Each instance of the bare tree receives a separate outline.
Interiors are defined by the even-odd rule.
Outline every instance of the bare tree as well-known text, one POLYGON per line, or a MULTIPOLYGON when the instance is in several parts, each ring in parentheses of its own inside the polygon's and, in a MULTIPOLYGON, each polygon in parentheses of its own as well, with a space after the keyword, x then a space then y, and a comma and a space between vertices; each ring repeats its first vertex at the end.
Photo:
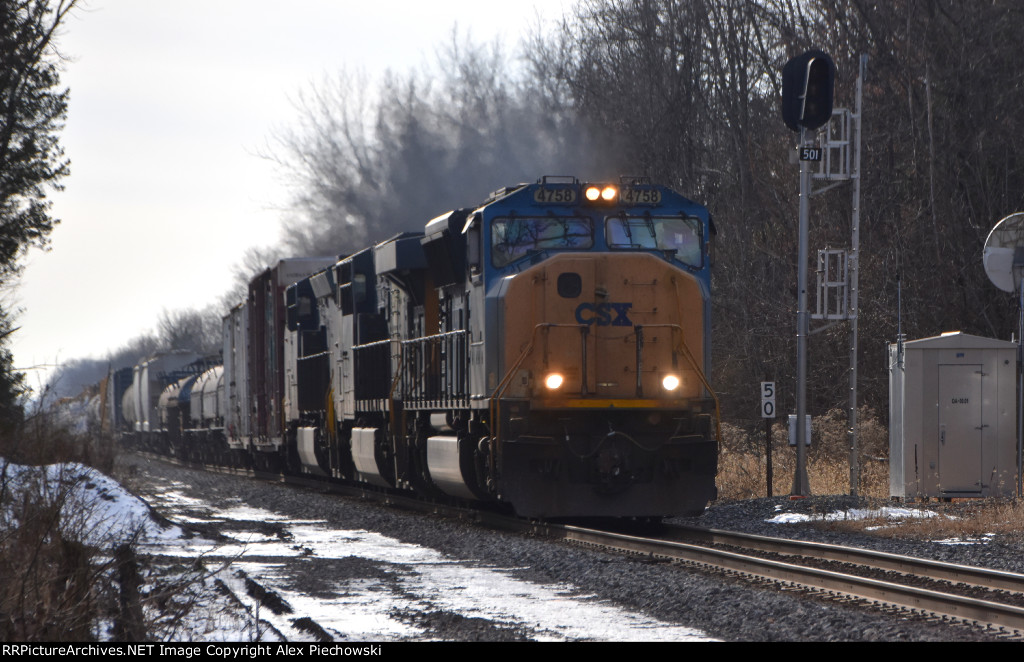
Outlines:
MULTIPOLYGON (((787 59, 813 46, 830 52, 838 66, 836 105, 851 104, 859 55, 869 54, 861 210, 861 337, 892 338, 896 327, 896 271, 904 276, 904 326, 912 335, 928 335, 952 328, 988 335, 1006 335, 1014 310, 1007 297, 987 284, 979 258, 986 233, 999 218, 1022 207, 1024 169, 1017 163, 1024 119, 1014 35, 1024 27, 1024 8, 1004 0, 976 5, 951 1, 878 3, 862 0, 800 2, 796 0, 583 0, 553 34, 536 36, 529 64, 549 81, 550 95, 571 106, 578 118, 613 156, 620 172, 649 175, 710 206, 719 230, 714 273, 714 379, 725 395, 727 415, 754 416, 756 390, 748 386, 769 374, 782 384, 792 379, 796 259, 797 169, 787 162, 794 140, 779 117, 780 71, 787 59)), ((813 337, 812 410, 821 411, 845 400, 846 333, 842 327, 813 337)), ((815 197, 811 248, 847 245, 851 210, 848 190, 815 197)), ((883 343, 876 341, 862 351, 862 391, 868 404, 883 410, 887 399, 883 343)))
POLYGON ((162 348, 172 350, 182 349, 195 351, 200 354, 215 354, 220 350, 222 313, 218 304, 212 304, 201 311, 193 309, 172 311, 163 310, 157 322, 158 334, 162 348))
POLYGON ((322 254, 325 249, 347 254, 401 231, 419 230, 430 218, 457 207, 483 200, 489 192, 505 185, 535 180, 542 175, 572 172, 590 161, 581 133, 570 129, 569 108, 553 122, 550 103, 538 103, 544 83, 530 80, 528 70, 514 66, 498 44, 480 45, 454 31, 432 67, 403 75, 390 73, 374 87, 361 76, 342 72, 299 97, 300 129, 278 137, 275 158, 290 175, 295 186, 294 215, 287 220, 286 243, 295 253, 322 254))

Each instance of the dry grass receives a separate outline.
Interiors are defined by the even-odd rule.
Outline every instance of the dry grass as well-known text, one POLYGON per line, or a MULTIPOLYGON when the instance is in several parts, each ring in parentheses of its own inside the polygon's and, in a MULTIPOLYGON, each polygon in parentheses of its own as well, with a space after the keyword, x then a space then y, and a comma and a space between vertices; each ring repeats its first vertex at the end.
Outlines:
MULTIPOLYGON (((723 423, 718 481, 719 497, 723 499, 747 499, 767 496, 765 435, 763 427, 751 432, 723 423)), ((812 444, 807 457, 807 469, 812 494, 850 494, 849 457, 845 411, 836 409, 812 421, 812 444)), ((865 497, 883 499, 888 497, 888 432, 868 409, 861 409, 858 423, 858 442, 861 473, 858 493, 865 497)), ((788 446, 788 433, 784 423, 777 419, 772 431, 773 496, 791 494, 796 457, 795 449, 788 446)))
POLYGON ((824 522, 820 526, 837 530, 861 532, 882 537, 930 540, 944 540, 977 541, 993 535, 1009 536, 1024 541, 1024 502, 1000 499, 963 499, 948 503, 931 502, 923 506, 912 506, 915 511, 930 516, 890 518, 881 513, 877 516, 855 519, 824 522))
POLYGON ((96 541, 93 529, 99 520, 90 516, 101 494, 82 499, 80 487, 88 478, 74 467, 86 463, 109 473, 114 461, 114 445, 108 437, 73 431, 45 410, 30 418, 14 433, 0 435, 0 579, 0 641, 51 642, 106 640, 140 641, 147 639, 171 640, 197 601, 195 588, 209 575, 198 559, 195 567, 156 576, 144 558, 138 558, 135 538, 125 541, 110 537, 96 541), (45 466, 70 463, 67 470, 56 471, 45 466), (148 603, 160 603, 149 614, 142 613, 148 603))
POLYGON ((62 463, 83 463, 109 473, 114 454, 112 439, 75 433, 47 408, 40 407, 39 411, 14 428, 0 430, 0 576, 6 579, 0 583, 0 641, 86 641, 98 638, 100 622, 116 618, 117 595, 109 578, 113 567, 109 556, 87 543, 89 503, 80 503, 72 497, 82 478, 73 470, 55 475, 44 466, 62 463), (25 469, 15 469, 11 465, 22 465, 25 469))
POLYGON ((113 469, 116 447, 113 437, 109 434, 101 434, 97 428, 83 432, 75 431, 50 410, 40 407, 39 411, 28 417, 15 431, 0 430, 0 457, 14 463, 35 466, 60 463, 79 462, 109 475, 113 469))
MULTIPOLYGON (((861 469, 859 492, 867 509, 879 511, 877 515, 847 519, 821 521, 818 526, 838 530, 862 532, 894 538, 975 540, 994 534, 1024 538, 1024 501, 1008 499, 958 499, 948 503, 935 501, 925 504, 896 504, 889 499, 888 432, 872 411, 863 407, 858 416, 859 455, 861 469), (925 511, 921 517, 888 517, 882 507, 903 506, 925 511)), ((719 497, 724 500, 757 498, 767 496, 764 427, 749 431, 724 423, 718 479, 719 497)), ((808 454, 808 477, 812 495, 850 494, 849 458, 845 410, 832 410, 812 422, 812 446, 808 454)), ((779 420, 773 428, 773 495, 782 496, 791 494, 795 463, 795 449, 788 446, 788 436, 785 424, 779 420)))
POLYGON ((84 641, 96 638, 95 625, 107 614, 101 605, 110 602, 110 594, 101 579, 107 570, 107 564, 95 549, 85 543, 84 517, 79 516, 83 507, 70 499, 80 479, 71 472, 57 476, 49 475, 44 468, 15 468, 0 459, 0 574, 5 580, 0 583, 0 641, 84 641))

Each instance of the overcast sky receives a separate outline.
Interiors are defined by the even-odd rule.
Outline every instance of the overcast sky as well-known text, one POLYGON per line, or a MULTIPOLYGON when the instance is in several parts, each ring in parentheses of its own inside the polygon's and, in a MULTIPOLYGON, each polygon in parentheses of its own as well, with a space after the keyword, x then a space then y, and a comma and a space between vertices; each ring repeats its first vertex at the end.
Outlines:
MULTIPOLYGON (((388 69, 403 72, 430 62, 455 25, 478 42, 499 38, 510 52, 537 18, 555 21, 572 0, 435 0, 431 2, 388 0, 183 0, 89 0, 66 25, 58 46, 70 58, 61 81, 71 89, 69 116, 62 140, 72 168, 64 191, 55 195, 54 215, 62 221, 53 233, 51 250, 31 252, 15 298, 22 309, 13 343, 16 367, 25 370, 85 356, 100 357, 154 326, 162 310, 204 307, 220 298, 230 286, 232 268, 248 247, 275 243, 288 190, 272 164, 259 156, 273 134, 297 118, 292 102, 301 90, 343 68, 376 76, 388 69)), ((29 372, 30 386, 39 386, 40 372, 29 372)))

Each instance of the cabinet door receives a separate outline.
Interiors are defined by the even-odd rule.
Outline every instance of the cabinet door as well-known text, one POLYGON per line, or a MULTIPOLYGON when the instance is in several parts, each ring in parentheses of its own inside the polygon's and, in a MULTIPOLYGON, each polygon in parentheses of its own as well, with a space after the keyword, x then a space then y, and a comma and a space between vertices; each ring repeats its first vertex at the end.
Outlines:
POLYGON ((938 408, 939 458, 939 487, 942 492, 980 492, 982 484, 982 365, 939 365, 939 404, 938 408))

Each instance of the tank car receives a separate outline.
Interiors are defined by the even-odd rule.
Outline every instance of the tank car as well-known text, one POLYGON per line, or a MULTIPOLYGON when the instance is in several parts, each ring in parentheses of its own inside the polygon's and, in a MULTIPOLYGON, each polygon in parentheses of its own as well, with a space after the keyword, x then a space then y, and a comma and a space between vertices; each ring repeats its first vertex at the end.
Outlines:
POLYGON ((289 465, 299 470, 436 495, 506 504, 528 517, 651 517, 700 512, 714 495, 717 464, 717 406, 707 378, 710 356, 710 238, 714 229, 707 209, 669 189, 634 177, 612 184, 590 185, 569 177, 545 177, 536 183, 499 189, 478 207, 453 211, 429 221, 423 233, 406 233, 348 257, 288 288, 285 300, 289 368, 283 428, 289 465))
POLYGON ((199 373, 193 373, 171 382, 165 386, 159 397, 158 407, 160 426, 163 434, 166 438, 167 452, 172 455, 184 460, 190 459, 190 440, 186 438, 186 430, 189 425, 192 390, 199 373))
POLYGON ((207 464, 228 464, 228 450, 224 434, 224 413, 223 409, 224 391, 223 365, 214 365, 197 376, 191 388, 189 405, 187 413, 187 428, 183 431, 190 460, 207 464))
POLYGON ((103 418, 112 423, 110 428, 126 446, 173 457, 186 462, 231 465, 239 458, 230 458, 225 437, 225 387, 223 367, 218 357, 199 355, 193 351, 175 350, 153 354, 134 366, 117 370, 104 383, 106 405, 103 418))
POLYGON ((155 354, 136 365, 132 371, 132 381, 126 387, 122 397, 122 424, 127 426, 126 433, 137 447, 155 452, 168 453, 172 450, 166 429, 161 421, 160 403, 161 395, 167 386, 195 372, 193 364, 201 358, 194 352, 183 350, 174 350, 155 354))

